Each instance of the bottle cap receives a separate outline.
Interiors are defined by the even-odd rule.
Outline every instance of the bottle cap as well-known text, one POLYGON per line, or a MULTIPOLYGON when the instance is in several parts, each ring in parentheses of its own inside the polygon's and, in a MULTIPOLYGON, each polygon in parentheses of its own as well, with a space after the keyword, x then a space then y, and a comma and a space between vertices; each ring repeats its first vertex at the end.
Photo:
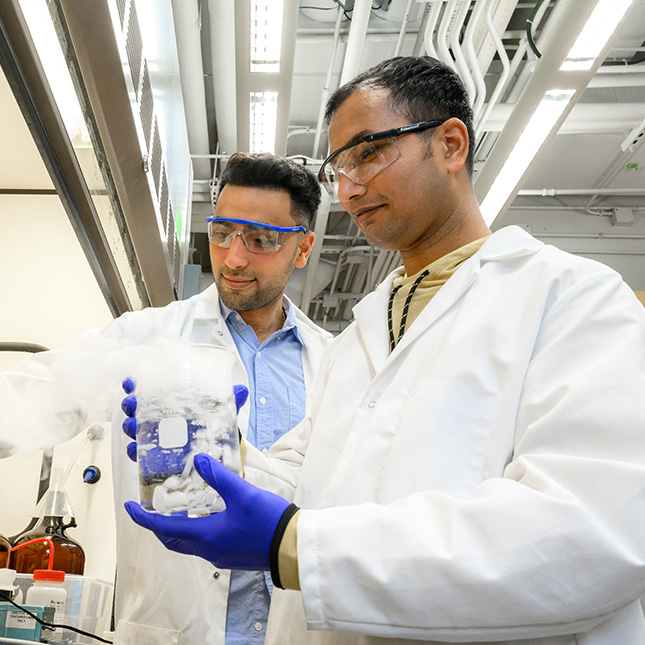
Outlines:
POLYGON ((42 569, 36 569, 33 573, 33 581, 46 581, 63 582, 65 579, 65 572, 56 570, 42 569))

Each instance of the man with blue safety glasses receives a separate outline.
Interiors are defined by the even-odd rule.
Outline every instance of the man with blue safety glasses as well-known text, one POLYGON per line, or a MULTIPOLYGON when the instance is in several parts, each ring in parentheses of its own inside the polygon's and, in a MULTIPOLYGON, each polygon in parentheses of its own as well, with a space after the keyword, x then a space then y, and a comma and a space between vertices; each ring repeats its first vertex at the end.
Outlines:
MULTIPOLYGON (((215 284, 193 297, 161 307, 126 313, 101 330, 89 332, 78 350, 38 353, 21 362, 14 370, 0 376, 0 456, 14 433, 30 434, 29 424, 21 425, 21 420, 30 418, 23 410, 53 403, 52 418, 57 414, 53 393, 73 391, 81 422, 93 413, 94 403, 103 393, 83 384, 82 394, 76 386, 79 381, 95 382, 106 369, 105 349, 145 345, 155 338, 189 343, 223 345, 235 351, 239 358, 235 368, 237 382, 247 387, 251 395, 238 414, 238 424, 250 450, 265 451, 304 417, 306 396, 331 335, 312 323, 284 294, 294 267, 305 267, 315 237, 310 228, 320 202, 321 188, 314 174, 299 163, 267 154, 236 154, 231 157, 219 178, 215 214, 209 218, 210 255, 215 284), (4 413, 13 411, 14 423, 3 423, 4 413), (60 361, 67 367, 63 375, 57 367, 60 361), (65 379, 73 372, 73 384, 65 379)), ((117 567, 115 605, 115 644, 184 645, 231 645, 264 643, 272 584, 269 572, 224 571, 199 558, 189 558, 168 552, 149 532, 139 529, 122 510, 117 517, 117 567)), ((137 494, 137 468, 123 453, 122 415, 115 422, 113 465, 117 507, 137 494)), ((73 427, 71 414, 65 429, 70 435, 88 426, 73 427)), ((111 414, 106 418, 91 417, 91 421, 111 420, 111 414)), ((129 430, 135 439, 136 427, 129 430)))
MULTIPOLYGON (((196 297, 201 301, 202 316, 220 321, 210 338, 236 350, 243 365, 250 393, 248 405, 240 411, 239 424, 248 445, 265 452, 285 433, 304 417, 306 390, 311 381, 330 335, 314 325, 285 295, 285 289, 294 268, 305 267, 315 236, 310 230, 320 199, 320 187, 314 175, 298 163, 270 155, 238 154, 233 155, 219 178, 215 214, 207 218, 211 262, 215 285, 196 297)), ((118 604, 116 642, 139 642, 149 626, 160 629, 159 638, 178 637, 180 645, 200 642, 231 645, 264 644, 270 598, 273 586, 269 572, 215 570, 212 565, 193 559, 189 569, 182 568, 181 559, 170 562, 162 546, 145 543, 154 551, 155 569, 182 577, 182 596, 156 609, 157 595, 151 586, 140 585, 124 591, 118 604)), ((142 570, 140 561, 131 561, 132 566, 142 570)), ((129 553, 118 558, 121 567, 129 553)))

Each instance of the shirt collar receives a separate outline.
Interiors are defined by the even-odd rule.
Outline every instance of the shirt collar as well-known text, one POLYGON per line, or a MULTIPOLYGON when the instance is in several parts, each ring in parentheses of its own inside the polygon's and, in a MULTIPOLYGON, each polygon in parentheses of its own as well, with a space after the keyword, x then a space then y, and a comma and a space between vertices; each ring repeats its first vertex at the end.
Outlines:
MULTIPOLYGON (((304 341, 297 324, 296 309, 285 295, 283 298, 283 308, 286 314, 286 319, 284 325, 280 331, 285 332, 291 331, 297 340, 304 346, 304 341)), ((246 326, 246 324, 235 310, 230 309, 222 302, 220 297, 220 305, 223 316, 229 326, 246 326)))

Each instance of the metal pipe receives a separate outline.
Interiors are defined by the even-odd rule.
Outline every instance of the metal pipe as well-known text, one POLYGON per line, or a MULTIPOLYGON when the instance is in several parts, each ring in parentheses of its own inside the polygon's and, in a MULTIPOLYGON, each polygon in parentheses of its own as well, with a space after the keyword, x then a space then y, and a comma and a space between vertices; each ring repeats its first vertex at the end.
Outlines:
POLYGON ((394 52, 393 56, 398 56, 400 55, 410 19, 410 15, 413 7, 415 3, 415 0, 408 0, 404 18, 402 23, 397 42, 394 52))
POLYGON ((361 58, 368 26, 372 3, 372 0, 356 0, 353 13, 346 49, 345 57, 340 82, 341 87, 346 82, 354 78, 360 70, 361 58))
POLYGON ((566 196, 571 196, 608 195, 612 196, 625 195, 637 195, 635 196, 645 195, 645 188, 618 188, 574 189, 564 189, 547 188, 534 190, 528 189, 518 191, 518 196, 538 196, 543 197, 566 196))
POLYGON ((210 17, 210 35, 212 66, 213 74, 212 78, 217 118, 217 132, 219 149, 225 153, 232 154, 239 150, 237 132, 237 112, 235 34, 235 6, 233 2, 221 2, 217 0, 208 0, 208 6, 210 17))
POLYGON ((456 68, 467 88, 472 103, 477 90, 473 79, 470 73, 467 62, 462 50, 459 39, 463 25, 465 21, 468 10, 470 7, 470 0, 460 0, 460 4, 457 7, 456 16, 451 31, 450 43, 455 61, 456 68))
MULTIPOLYGON (((172 0, 172 11, 176 37, 184 110, 186 114, 187 131, 191 156, 209 153, 209 141, 205 91, 203 62, 200 43, 201 21, 197 0, 172 0)), ((201 159, 193 164, 195 177, 199 179, 211 178, 210 162, 201 159)))
POLYGON ((334 32, 334 36, 324 85, 322 93, 312 153, 312 158, 317 158, 320 142, 327 98, 329 97, 332 74, 337 52, 340 35, 340 29, 343 13, 339 5, 338 9, 334 32))
POLYGON ((448 37, 454 16, 457 0, 448 0, 446 4, 440 25, 437 34, 436 40, 439 57, 444 63, 455 69, 456 69, 455 63, 449 50, 448 45, 448 37))
MULTIPOLYGON (((485 120, 497 101, 510 74, 510 63, 502 41, 498 34, 493 23, 492 10, 492 5, 489 5, 486 15, 486 22, 491 36, 495 44, 501 62, 503 67, 502 73, 489 99, 488 104, 482 116, 477 119, 476 140, 480 132, 480 124, 485 120)), ((474 113, 479 115, 479 110, 474 113)), ((481 104, 478 108, 481 109, 481 104)))
POLYGON ((431 3, 431 8, 425 31, 424 43, 427 54, 435 58, 440 58, 434 45, 434 31, 438 21, 444 3, 440 1, 436 1, 431 3))
POLYGON ((424 36, 426 27, 429 17, 431 11, 429 2, 426 2, 423 12, 414 46, 413 45, 412 56, 420 56, 421 48, 423 44, 424 36))
POLYGON ((479 25, 484 10, 488 0, 478 0, 473 9, 466 31, 464 38, 464 48, 466 53, 466 57, 469 62, 471 73, 475 87, 475 92, 471 98, 474 108, 475 115, 477 115, 485 99, 486 91, 484 76, 481 70, 474 45, 474 34, 479 25))

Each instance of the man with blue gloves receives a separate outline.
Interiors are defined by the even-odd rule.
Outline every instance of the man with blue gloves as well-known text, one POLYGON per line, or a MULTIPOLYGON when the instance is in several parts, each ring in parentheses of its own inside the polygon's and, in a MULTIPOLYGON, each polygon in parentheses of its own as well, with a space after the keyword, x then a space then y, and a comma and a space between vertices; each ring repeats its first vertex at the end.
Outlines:
POLYGON ((128 502, 127 509, 134 521, 151 530, 170 549, 199 556, 222 567, 270 569, 277 587, 272 598, 266 643, 270 645, 402 645, 406 643, 502 643, 520 645, 605 645, 645 643, 645 621, 639 599, 645 590, 645 407, 645 312, 629 287, 607 266, 551 248, 513 225, 491 233, 481 216, 473 188, 473 116, 465 87, 453 69, 429 57, 400 57, 379 64, 337 90, 327 106, 331 152, 318 174, 332 198, 339 200, 372 245, 400 251, 403 264, 354 308, 355 320, 326 351, 304 421, 275 444, 266 458, 249 448, 243 479, 204 455, 195 460, 202 477, 225 498, 226 510, 206 518, 161 517, 128 502))
MULTIPOLYGON (((314 239, 310 227, 320 200, 320 188, 314 176, 298 163, 270 155, 237 154, 232 156, 219 179, 215 215, 209 218, 210 251, 221 323, 209 332, 209 342, 220 342, 236 351, 245 370, 236 372, 250 392, 248 405, 242 407, 245 396, 238 391, 239 422, 247 446, 266 452, 276 440, 304 417, 306 387, 310 384, 330 335, 314 325, 283 295, 293 268, 305 266, 314 239)), ((147 626, 168 629, 165 638, 178 637, 180 643, 208 642, 234 645, 264 643, 272 582, 270 576, 256 567, 238 567, 249 571, 214 571, 211 565, 199 560, 190 560, 190 567, 203 569, 198 582, 196 574, 187 576, 179 557, 173 566, 182 580, 182 601, 174 608, 155 609, 154 589, 146 590, 144 601, 137 587, 123 593, 118 604, 116 642, 137 642, 145 636, 147 626)), ((164 555, 155 548, 156 567, 165 570, 164 555)), ((126 546, 119 554, 118 561, 122 568, 126 557, 134 552, 126 546)), ((130 426, 130 435, 134 438, 137 424, 130 426)), ((140 561, 131 561, 131 566, 141 569, 140 561)))

